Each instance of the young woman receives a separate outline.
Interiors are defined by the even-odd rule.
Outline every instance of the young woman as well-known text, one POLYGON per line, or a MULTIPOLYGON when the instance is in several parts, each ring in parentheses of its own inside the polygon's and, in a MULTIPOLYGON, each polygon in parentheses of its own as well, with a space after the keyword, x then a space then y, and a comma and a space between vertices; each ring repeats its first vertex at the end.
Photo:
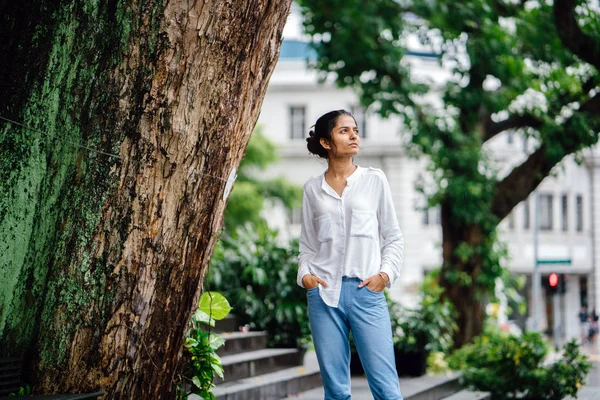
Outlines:
POLYGON ((356 121, 347 111, 340 110, 329 112, 318 119, 307 141, 308 151, 328 160, 328 168, 323 174, 307 181, 303 190, 302 223, 297 284, 307 289, 309 318, 318 361, 325 390, 325 400, 345 400, 351 398, 349 362, 350 358, 349 333, 352 334, 373 395, 376 400, 402 400, 395 366, 390 318, 383 290, 397 279, 402 265, 404 241, 398 224, 388 183, 382 171, 374 168, 364 168, 353 164, 353 156, 357 155, 360 143, 356 121))

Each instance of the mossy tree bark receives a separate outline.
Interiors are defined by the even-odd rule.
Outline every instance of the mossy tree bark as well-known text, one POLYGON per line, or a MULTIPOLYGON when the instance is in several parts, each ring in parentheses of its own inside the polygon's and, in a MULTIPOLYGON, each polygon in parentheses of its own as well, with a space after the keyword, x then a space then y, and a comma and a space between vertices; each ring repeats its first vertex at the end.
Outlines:
POLYGON ((26 125, 0 121, 0 356, 24 354, 34 391, 48 393, 103 389, 107 398, 172 399, 174 382, 178 379, 184 334, 201 290, 202 279, 220 226, 227 198, 224 193, 229 172, 239 164, 258 114, 267 83, 278 56, 282 32, 291 1, 245 0, 189 2, 183 1, 0 1, 0 93, 0 116, 26 125))

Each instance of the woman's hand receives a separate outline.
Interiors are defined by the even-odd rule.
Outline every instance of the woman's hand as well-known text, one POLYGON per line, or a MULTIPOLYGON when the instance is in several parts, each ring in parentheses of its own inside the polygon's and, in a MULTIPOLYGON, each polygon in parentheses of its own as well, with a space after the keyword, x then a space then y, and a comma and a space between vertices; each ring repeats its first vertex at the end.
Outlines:
POLYGON ((327 283, 321 279, 313 275, 308 274, 303 276, 302 281, 303 286, 308 290, 312 289, 316 287, 320 284, 325 287, 328 287, 327 283))
POLYGON ((386 286, 389 280, 386 273, 382 272, 382 273, 377 274, 370 277, 361 282, 358 287, 359 288, 366 286, 372 291, 377 292, 382 292, 386 286), (383 274, 388 280, 384 279, 383 274))

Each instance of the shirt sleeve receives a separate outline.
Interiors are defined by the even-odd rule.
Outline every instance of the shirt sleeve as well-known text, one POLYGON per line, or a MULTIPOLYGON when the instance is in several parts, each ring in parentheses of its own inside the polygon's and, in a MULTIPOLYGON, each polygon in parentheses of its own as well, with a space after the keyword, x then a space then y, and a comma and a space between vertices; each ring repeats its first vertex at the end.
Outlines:
POLYGON ((313 211, 307 193, 306 187, 305 185, 303 192, 302 212, 301 223, 301 230, 299 248, 297 282, 299 286, 304 287, 302 283, 302 278, 306 275, 311 273, 309 265, 310 260, 316 255, 319 246, 313 220, 313 211))
POLYGON ((399 276, 404 257, 404 238, 399 226, 395 211, 391 192, 388 181, 383 173, 381 174, 383 187, 380 199, 378 209, 379 232, 383 240, 381 247, 381 267, 380 271, 385 273, 389 276, 388 289, 399 276))

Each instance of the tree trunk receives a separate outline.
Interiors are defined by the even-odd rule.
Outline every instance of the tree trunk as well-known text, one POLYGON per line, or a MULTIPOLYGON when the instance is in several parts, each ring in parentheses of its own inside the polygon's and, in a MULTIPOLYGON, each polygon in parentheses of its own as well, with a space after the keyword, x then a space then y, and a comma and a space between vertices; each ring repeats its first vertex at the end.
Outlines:
POLYGON ((442 239, 443 263, 440 275, 440 286, 444 288, 444 297, 452 303, 457 314, 456 322, 459 330, 454 334, 454 348, 458 349, 469 342, 483 331, 484 313, 484 297, 483 289, 475 283, 482 269, 482 261, 480 256, 472 255, 464 259, 457 255, 457 250, 462 243, 466 243, 471 246, 476 247, 482 244, 484 238, 480 226, 476 224, 466 227, 455 224, 452 212, 453 208, 449 201, 444 201, 441 206, 442 239))
POLYGON ((107 398, 142 399, 174 398, 173 386, 179 378, 181 351, 190 316, 200 294, 202 279, 220 226, 227 198, 226 185, 231 169, 237 168, 258 115, 269 78, 278 57, 282 32, 291 1, 232 0, 180 1, 0 1, 0 93, 0 116, 14 121, 0 120, 0 356, 25 354, 34 393, 46 393, 103 390, 107 398))

